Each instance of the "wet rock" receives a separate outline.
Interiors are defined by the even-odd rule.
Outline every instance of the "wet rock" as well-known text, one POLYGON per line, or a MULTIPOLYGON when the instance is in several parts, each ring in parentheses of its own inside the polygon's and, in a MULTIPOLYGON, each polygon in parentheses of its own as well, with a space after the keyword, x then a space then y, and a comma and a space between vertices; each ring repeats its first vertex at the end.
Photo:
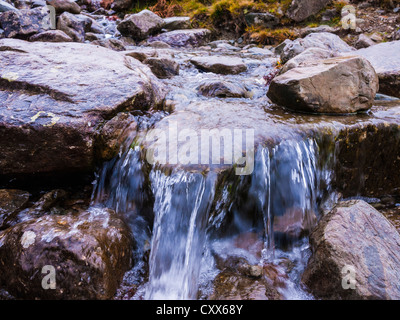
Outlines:
POLYGON ((125 113, 120 113, 113 118, 104 125, 100 132, 99 139, 99 148, 100 156, 104 161, 108 161, 118 155, 120 149, 124 142, 130 135, 135 133, 137 124, 135 118, 131 114, 123 112, 125 113))
POLYGON ((259 60, 265 59, 269 57, 273 57, 274 55, 275 54, 271 51, 265 48, 262 48, 254 47, 247 50, 241 55, 244 57, 255 59, 261 59, 259 60))
POLYGON ((73 39, 73 41, 84 42, 85 38, 85 32, 90 30, 91 23, 91 19, 85 16, 81 15, 74 15, 68 12, 65 12, 59 16, 57 24, 57 28, 65 33, 73 39))
POLYGON ((30 195, 28 192, 20 190, 10 189, 0 189, 0 230, 6 229, 10 225, 10 221, 12 221, 18 212, 23 209, 27 205, 30 195))
POLYGON ((393 299, 398 300, 400 296, 400 289, 398 285, 398 280, 400 276, 400 236, 393 225, 381 214, 365 202, 360 200, 341 202, 329 213, 323 217, 311 235, 310 239, 312 254, 307 267, 303 275, 302 280, 317 297, 332 299, 393 299), (353 270, 355 276, 354 287, 344 290, 343 283, 350 285, 350 281, 346 279, 351 275, 349 270, 353 270), (345 268, 347 266, 353 269, 345 268))
POLYGON ((174 76, 179 75, 179 64, 173 60, 168 58, 164 58, 160 57, 162 58, 148 58, 142 62, 147 65, 148 65, 154 74, 160 79, 165 79, 170 78, 174 76))
POLYGON ((370 109, 379 86, 378 78, 372 65, 365 59, 357 57, 341 57, 305 63, 301 67, 293 69, 273 79, 268 92, 268 97, 275 103, 293 110, 306 112, 327 113, 338 113, 343 114, 366 110, 370 109), (333 96, 331 92, 336 92, 333 96))
POLYGON ((31 6, 31 8, 34 8, 46 6, 47 4, 45 0, 33 0, 31 6))
POLYGON ((29 42, 13 39, 2 39, 0 43, 0 68, 1 72, 0 87, 0 108, 1 112, 0 123, 0 172, 4 174, 52 172, 86 172, 91 169, 95 161, 94 149, 96 132, 99 126, 122 110, 145 109, 161 105, 166 95, 163 86, 152 73, 150 69, 135 59, 105 48, 92 45, 76 43, 55 43, 29 42), (85 72, 81 71, 85 65, 85 72))
POLYGON ((168 44, 173 47, 189 47, 187 46, 197 47, 203 45, 208 42, 211 36, 211 32, 207 29, 188 29, 186 30, 177 30, 166 32, 154 37, 149 38, 148 42, 162 41, 168 44))
POLYGON ((64 12, 68 12, 74 14, 78 14, 82 11, 80 7, 75 1, 71 0, 47 0, 47 4, 53 6, 55 9, 57 14, 60 14, 64 12))
POLYGON ((245 15, 245 20, 247 24, 255 26, 260 26, 266 28, 272 28, 278 25, 279 23, 279 19, 274 15, 270 13, 249 13, 245 15))
POLYGON ((200 84, 198 88, 199 93, 205 96, 212 97, 226 98, 230 97, 235 98, 243 98, 247 96, 248 92, 244 85, 234 82, 230 81, 214 80, 207 80, 200 84))
POLYGON ((293 0, 287 12, 288 17, 297 22, 300 22, 305 20, 309 17, 317 13, 325 7, 331 0, 293 0))
POLYGON ((164 20, 154 13, 148 10, 144 10, 139 13, 126 16, 120 23, 117 27, 120 33, 124 36, 129 36, 136 40, 144 40, 149 36, 154 34, 160 31, 164 25, 164 20))
POLYGON ((400 41, 394 41, 375 45, 368 48, 358 50, 354 53, 369 60, 375 69, 378 75, 380 87, 378 92, 391 96, 400 97, 400 55, 397 53, 400 52, 400 41))
POLYGON ((66 191, 65 191, 61 189, 57 189, 46 193, 30 208, 26 214, 30 216, 40 216, 52 211, 50 210, 62 201, 65 200, 67 195, 66 191))
POLYGON ((115 11, 122 11, 127 10, 131 8, 133 4, 133 0, 114 0, 111 5, 111 9, 115 11))
POLYGON ((302 37, 303 38, 312 33, 319 33, 323 32, 330 33, 334 33, 338 30, 327 25, 320 25, 320 26, 312 28, 305 28, 301 30, 300 31, 300 37, 302 37))
POLYGON ((4 30, 4 36, 10 38, 20 38, 25 39, 32 35, 49 29, 49 26, 43 23, 46 12, 41 9, 37 8, 35 9, 25 9, 17 11, 8 11, 0 14, 0 24, 4 30))
POLYGON ((0 276, 0 285, 17 298, 34 299, 108 299, 112 297, 125 272, 131 267, 132 259, 132 242, 129 228, 112 210, 100 208, 92 208, 77 215, 49 215, 17 224, 0 234, 0 264, 3 270, 0 276), (44 266, 54 266, 57 287, 53 290, 43 290, 42 280, 45 275, 42 271, 44 266))
MULTIPOLYGON (((102 40, 104 39, 104 35, 100 34, 92 33, 93 32, 88 32, 86 33, 85 34, 85 40, 92 42, 98 40, 102 40)), ((101 45, 100 43, 99 45, 101 45)))
POLYGON ((277 289, 272 286, 268 286, 266 282, 262 279, 254 279, 229 271, 222 271, 216 278, 213 283, 214 289, 214 293, 208 298, 211 300, 277 300, 282 298, 277 289))
POLYGON ((19 10, 12 5, 2 0, 0 0, 0 12, 13 11, 17 11, 19 10))
POLYGON ((326 59, 334 57, 335 55, 333 52, 325 49, 317 48, 309 48, 304 51, 287 62, 285 64, 282 68, 280 72, 280 74, 282 74, 290 70, 298 67, 302 64, 308 61, 314 61, 326 59))
POLYGON ((164 24, 165 22, 164 29, 166 29, 171 31, 175 30, 190 29, 191 27, 190 17, 170 17, 168 18, 164 18, 164 24))
POLYGON ((244 63, 242 59, 234 57, 226 56, 207 56, 203 57, 196 57, 191 59, 190 62, 194 64, 198 69, 207 72, 211 72, 219 74, 238 74, 247 71, 247 67, 244 63))
POLYGON ((301 38, 297 39, 290 43, 285 46, 281 54, 281 59, 283 63, 285 63, 294 57, 307 49, 312 47, 319 48, 332 51, 334 54, 345 53, 349 53, 355 50, 342 40, 337 35, 330 33, 323 32, 321 33, 312 33, 302 39, 301 38))
POLYGON ((29 41, 33 41, 52 42, 71 42, 73 41, 71 37, 70 37, 62 31, 60 30, 48 30, 34 35, 29 38, 29 41))
POLYGON ((317 222, 317 218, 315 212, 306 212, 300 208, 290 208, 281 216, 274 215, 273 225, 273 229, 275 233, 279 233, 283 236, 292 239, 298 239, 304 236, 308 235, 317 222))
POLYGON ((355 46, 357 49, 366 48, 372 46, 376 44, 371 38, 364 34, 360 34, 356 43, 355 42, 355 46))

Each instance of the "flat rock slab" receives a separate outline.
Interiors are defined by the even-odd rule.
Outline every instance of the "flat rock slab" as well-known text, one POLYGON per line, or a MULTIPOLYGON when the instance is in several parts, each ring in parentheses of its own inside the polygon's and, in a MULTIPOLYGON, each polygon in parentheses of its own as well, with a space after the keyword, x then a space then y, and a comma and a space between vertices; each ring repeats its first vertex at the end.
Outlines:
POLYGON ((313 254, 303 275, 303 280, 317 297, 332 299, 400 299, 400 287, 398 283, 400 276, 400 235, 392 224, 379 212, 364 201, 358 200, 354 201, 345 201, 338 204, 332 211, 325 215, 311 235, 310 240, 313 254), (352 283, 353 287, 346 287, 352 283), (354 282, 349 281, 353 278, 354 282))
POLYGON ((57 43, 29 42, 13 39, 1 39, 0 45, 0 175, 54 172, 79 172, 89 170, 94 162, 95 136, 99 126, 122 110, 145 109, 158 105, 163 101, 165 94, 162 86, 149 68, 133 58, 105 48, 79 43, 57 43))
POLYGON ((207 29, 186 29, 184 30, 176 30, 163 33, 154 37, 149 38, 148 41, 150 43, 156 41, 160 41, 164 42, 173 47, 183 47, 192 46, 194 47, 203 45, 208 42, 211 36, 211 32, 207 29))
POLYGON ((354 53, 362 56, 369 60, 375 69, 378 75, 380 83, 380 92, 391 96, 400 97, 400 41, 396 41, 392 42, 383 43, 359 50, 354 53))
POLYGON ((247 71, 247 67, 244 63, 242 59, 228 56, 210 56, 208 57, 196 57, 191 59, 190 62, 192 63, 199 69, 206 72, 211 72, 219 74, 238 74, 247 71))

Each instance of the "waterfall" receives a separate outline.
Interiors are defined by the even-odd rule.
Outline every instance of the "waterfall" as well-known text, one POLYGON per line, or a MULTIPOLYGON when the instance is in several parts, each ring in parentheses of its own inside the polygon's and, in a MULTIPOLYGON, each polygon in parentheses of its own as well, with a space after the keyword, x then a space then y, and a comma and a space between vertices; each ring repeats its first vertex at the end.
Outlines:
MULTIPOLYGON (((212 266, 211 241, 225 243, 226 238, 253 230, 264 235, 264 249, 259 263, 278 261, 280 257, 292 259, 297 263, 295 275, 290 276, 289 297, 305 296, 299 285, 299 276, 308 257, 304 254, 308 247, 307 234, 315 224, 326 195, 331 193, 329 186, 332 173, 330 161, 321 162, 318 143, 313 139, 300 139, 286 140, 273 147, 258 147, 255 156, 254 172, 248 176, 236 176, 229 170, 202 172, 190 171, 179 167, 169 168, 150 167, 141 157, 140 147, 126 146, 118 157, 104 164, 95 184, 93 199, 93 205, 102 205, 112 208, 125 217, 131 227, 136 246, 134 254, 136 261, 145 261, 145 253, 150 248, 148 263, 139 263, 141 268, 148 268, 148 277, 141 277, 141 295, 146 299, 198 299, 199 283, 203 277, 210 283, 209 275, 218 271, 212 266), (204 252, 208 253, 208 258, 204 259, 204 252), (207 268, 201 265, 208 262, 207 268), (207 276, 200 273, 207 271, 207 276), (210 231, 214 227, 214 234, 210 231)), ((232 247, 222 247, 228 255, 232 247)), ((142 270, 142 275, 147 272, 142 270)))
POLYGON ((205 228, 210 205, 213 199, 215 182, 215 174, 211 173, 205 177, 200 173, 194 173, 182 171, 174 172, 168 176, 159 170, 153 170, 150 175, 153 192, 155 196, 154 210, 155 214, 150 260, 150 269, 149 282, 146 294, 146 299, 195 299, 197 294, 198 281, 205 238, 205 228))

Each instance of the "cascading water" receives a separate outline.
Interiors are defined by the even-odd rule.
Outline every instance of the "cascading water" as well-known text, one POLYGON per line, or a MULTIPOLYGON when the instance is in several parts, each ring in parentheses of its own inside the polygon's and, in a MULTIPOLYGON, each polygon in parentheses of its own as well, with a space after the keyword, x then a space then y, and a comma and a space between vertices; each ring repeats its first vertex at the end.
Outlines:
POLYGON ((150 176, 155 199, 154 209, 155 215, 150 260, 150 269, 149 282, 146 293, 146 299, 194 299, 197 295, 199 273, 205 238, 205 230, 207 218, 213 198, 215 183, 215 174, 211 173, 205 177, 200 173, 193 173, 182 171, 175 172, 168 176, 159 170, 153 170, 150 176))
MULTIPOLYGON (((285 299, 309 298, 300 285, 300 277, 308 257, 308 240, 305 236, 315 224, 323 201, 331 191, 326 189, 330 182, 331 172, 328 167, 333 164, 326 160, 322 165, 319 156, 319 147, 314 139, 299 139, 286 140, 272 148, 258 147, 255 157, 254 172, 249 176, 236 176, 225 179, 220 179, 227 171, 215 172, 211 170, 206 173, 186 170, 182 168, 165 169, 156 167, 151 168, 140 155, 140 147, 132 147, 132 140, 128 141, 118 157, 104 165, 97 180, 93 204, 110 207, 125 217, 130 225, 136 244, 135 258, 138 263, 135 270, 148 268, 148 277, 140 277, 140 298, 151 299, 195 299, 199 297, 199 286, 202 292, 213 291, 211 277, 218 275, 214 260, 216 256, 224 254, 241 254, 252 264, 264 265, 269 262, 278 265, 283 258, 292 261, 295 266, 286 279, 286 287, 280 290, 285 299), (260 234, 263 239, 263 249, 259 258, 235 248, 230 239, 250 231, 260 234), (145 257, 146 243, 150 251, 147 265, 139 263, 145 257), (229 183, 237 185, 234 189, 229 183)), ((208 298, 203 293, 201 298, 208 298)))

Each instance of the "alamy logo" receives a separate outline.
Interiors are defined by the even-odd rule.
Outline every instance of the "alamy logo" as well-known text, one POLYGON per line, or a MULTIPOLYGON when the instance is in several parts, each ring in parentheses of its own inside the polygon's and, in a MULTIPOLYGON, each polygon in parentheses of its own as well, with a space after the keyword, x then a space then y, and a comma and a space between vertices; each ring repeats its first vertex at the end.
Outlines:
POLYGON ((356 271, 353 265, 345 265, 342 269, 341 274, 342 272, 342 288, 345 290, 352 289, 352 290, 356 289, 356 271))
POLYGON ((46 274, 45 275, 43 278, 41 283, 44 290, 53 289, 53 290, 56 289, 56 271, 54 267, 50 265, 45 265, 42 269, 42 274, 46 274))
POLYGON ((254 129, 231 129, 227 128, 211 129, 202 129, 198 131, 187 128, 178 131, 178 122, 169 120, 167 129, 153 129, 148 132, 145 139, 149 146, 146 153, 146 159, 150 164, 195 165, 231 165, 235 166, 236 175, 250 175, 254 169, 254 129))
POLYGON ((42 11, 45 15, 41 24, 42 28, 46 30, 51 29, 56 29, 56 11, 54 7, 50 5, 47 5, 41 8, 42 11))
POLYGON ((341 12, 342 20, 341 18, 342 28, 346 30, 350 29, 352 30, 356 29, 356 10, 354 6, 350 5, 347 5, 343 7, 341 12))

